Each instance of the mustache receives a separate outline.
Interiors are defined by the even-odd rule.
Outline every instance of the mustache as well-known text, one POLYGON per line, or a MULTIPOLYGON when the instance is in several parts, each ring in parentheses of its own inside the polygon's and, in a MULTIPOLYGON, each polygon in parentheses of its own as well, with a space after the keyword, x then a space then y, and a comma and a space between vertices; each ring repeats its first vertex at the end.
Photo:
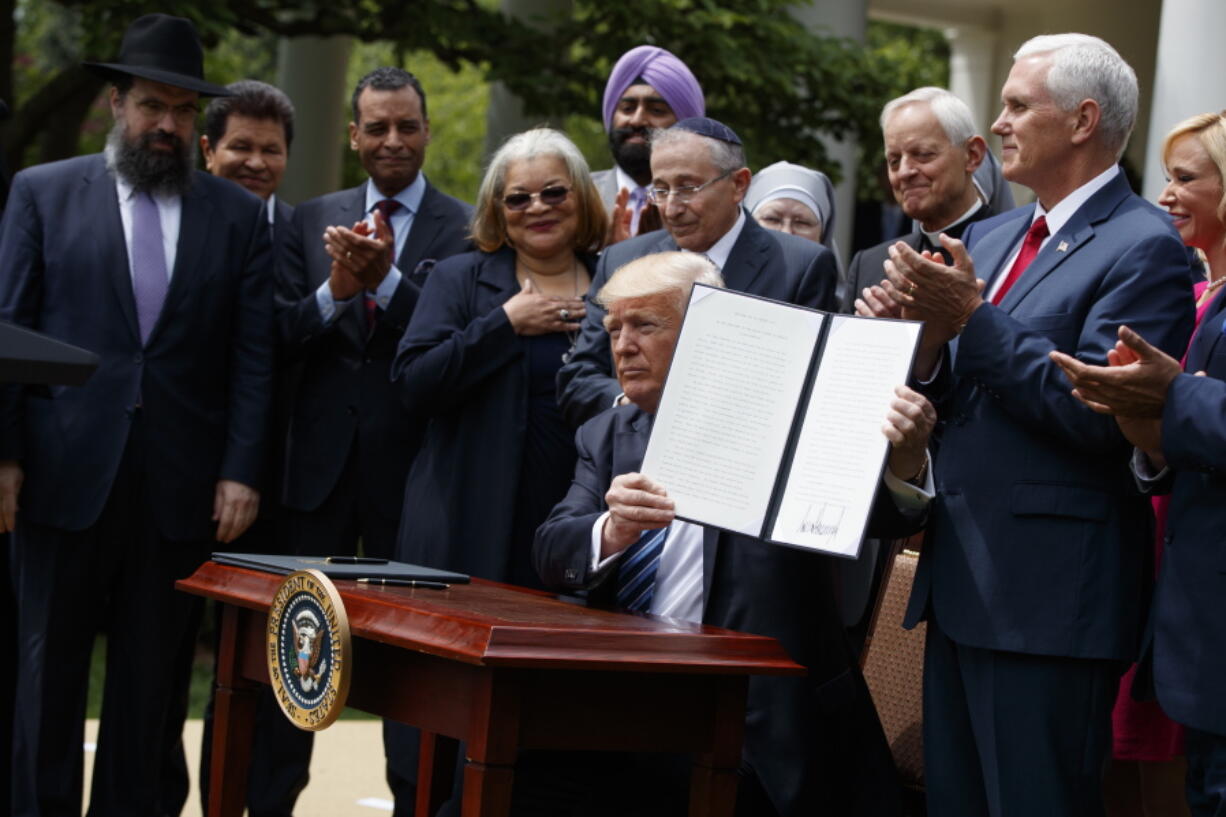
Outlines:
POLYGON ((650 129, 644 126, 632 126, 630 127, 614 128, 611 132, 611 136, 615 144, 622 144, 633 136, 638 136, 648 141, 650 137, 650 129))
POLYGON ((160 144, 170 147, 177 153, 183 151, 183 140, 173 133, 160 131, 153 131, 140 135, 139 143, 141 148, 147 149, 156 144, 160 144))

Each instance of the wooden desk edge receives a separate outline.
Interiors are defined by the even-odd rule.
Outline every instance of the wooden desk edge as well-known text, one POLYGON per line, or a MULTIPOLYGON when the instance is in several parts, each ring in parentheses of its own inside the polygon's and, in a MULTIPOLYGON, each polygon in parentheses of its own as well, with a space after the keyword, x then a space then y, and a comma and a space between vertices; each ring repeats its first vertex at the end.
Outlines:
MULTIPOLYGON (((547 643, 557 631, 534 624, 477 626, 469 625, 460 633, 447 613, 393 605, 389 609, 403 624, 415 618, 428 625, 440 623, 448 626, 415 628, 412 639, 362 625, 371 616, 350 616, 352 636, 474 665, 507 668, 523 667, 630 672, 708 673, 738 675, 805 675, 806 669, 792 661, 775 639, 709 627, 700 632, 671 634, 668 639, 655 639, 644 648, 645 634, 641 631, 605 631, 576 628, 571 631, 596 635, 599 644, 578 649, 572 644, 554 647, 547 643), (725 646, 725 651, 710 655, 711 646, 725 646)), ((175 582, 178 590, 265 614, 280 576, 206 561, 191 577, 175 582)), ((339 586, 343 597, 349 589, 343 581, 339 586)), ((361 599, 370 606, 378 602, 368 597, 361 599)))

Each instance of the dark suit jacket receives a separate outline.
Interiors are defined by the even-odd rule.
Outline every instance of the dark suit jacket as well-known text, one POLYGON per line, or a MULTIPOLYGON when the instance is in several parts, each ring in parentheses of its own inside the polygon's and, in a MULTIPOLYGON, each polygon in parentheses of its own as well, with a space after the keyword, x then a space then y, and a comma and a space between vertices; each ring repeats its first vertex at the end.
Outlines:
MULTIPOLYGON (((744 762, 755 771, 780 814, 892 814, 897 779, 874 710, 861 681, 834 604, 830 558, 708 528, 704 533, 703 623, 779 638, 791 657, 810 671, 805 679, 754 677, 750 681, 744 752, 744 762)), ((576 436, 578 460, 571 490, 538 531, 533 556, 545 585, 565 590, 591 589, 590 602, 610 606, 615 592, 612 569, 597 577, 590 570, 592 525, 607 508, 604 496, 614 476, 639 470, 650 434, 651 418, 633 405, 604 412, 580 428, 576 436)), ((872 536, 897 536, 912 531, 917 523, 903 519, 884 490, 874 513, 872 536)))
POLYGON ((611 213, 618 193, 620 189, 617 183, 617 176, 615 167, 610 169, 592 172, 591 177, 594 184, 607 212, 611 213))
MULTIPOLYGON (((909 627, 930 609, 951 639, 968 646, 1045 655, 1130 660, 1135 657, 1145 592, 1145 566, 1152 553, 1148 503, 1137 491, 1127 466, 1131 451, 1111 417, 1093 412, 1072 397, 1067 380, 1047 356, 1053 348, 1101 365, 1116 341, 1119 324, 1128 324, 1170 354, 1181 355, 1193 320, 1193 303, 1187 283, 1187 255, 1166 214, 1131 193, 1122 173, 1083 205, 1049 241, 998 307, 987 304, 974 313, 946 359, 936 385, 941 439, 934 466, 938 493, 906 620, 909 627)), ((965 237, 980 276, 996 275, 1029 226, 1034 207, 1025 207, 970 226, 965 237)))
POLYGON ((1153 611, 1153 670, 1155 690, 1163 710, 1177 722, 1219 735, 1226 735, 1226 702, 1221 691, 1226 672, 1226 621, 1221 613, 1226 595, 1226 543, 1222 537, 1226 520, 1226 432, 1222 409, 1226 402, 1226 300, 1219 294, 1194 338, 1184 367, 1189 374, 1204 370, 1208 376, 1179 375, 1169 388, 1163 415, 1162 446, 1169 467, 1175 471, 1167 533, 1153 611))
MULTIPOLYGON (((846 314, 855 314, 854 303, 864 288, 877 285, 886 277, 883 266, 888 257, 888 250, 895 242, 902 241, 917 251, 924 249, 940 249, 930 247, 922 231, 917 230, 905 236, 889 240, 857 252, 853 258, 847 272, 848 285, 839 308, 846 314)), ((995 212, 989 205, 980 207, 972 217, 947 232, 951 237, 960 239, 970 224, 995 216, 995 212)))
POLYGON ((302 365, 293 407, 287 444, 284 501, 288 507, 302 511, 314 511, 333 490, 355 442, 362 455, 361 473, 381 512, 391 519, 399 517, 405 476, 420 439, 421 425, 399 401, 389 377, 391 361, 416 304, 424 277, 416 270, 427 259, 437 260, 468 250, 467 230, 471 207, 428 186, 397 264, 403 276, 395 295, 368 337, 361 303, 353 303, 324 326, 314 292, 329 276, 330 262, 321 237, 327 225, 351 225, 365 217, 366 184, 302 203, 294 210, 278 264, 276 297, 279 329, 285 361, 302 365))
POLYGON ((215 525, 211 520, 216 480, 226 478, 259 488, 272 375, 271 270, 266 215, 259 200, 233 183, 197 172, 183 201, 176 260, 164 307, 146 345, 141 342, 115 184, 99 154, 29 168, 16 176, 0 234, 0 318, 30 327, 98 353, 101 365, 84 386, 6 392, 0 425, 0 457, 21 459, 26 475, 20 511, 34 522, 70 530, 81 530, 95 523, 108 497, 138 409, 147 448, 146 478, 157 526, 170 539, 211 539, 215 525))
MULTIPOLYGON (((529 573, 526 555, 532 542, 512 542, 513 524, 520 485, 528 411, 530 374, 524 339, 515 333, 501 305, 518 292, 514 251, 505 248, 494 253, 472 252, 448 258, 433 270, 391 370, 403 401, 418 408, 428 422, 422 447, 413 463, 405 489, 405 514, 399 531, 397 556, 405 561, 460 571, 499 581, 511 580, 510 555, 517 546, 525 559, 519 574, 529 573), (479 504, 480 514, 470 511, 479 504)), ((573 472, 573 458, 562 473, 534 474, 537 489, 554 492, 550 505, 563 497, 573 472)), ((543 512, 530 526, 543 522, 543 512)))
MULTIPOLYGON (((839 280, 835 257, 822 245, 781 232, 765 230, 747 214, 744 228, 734 245, 722 272, 726 286, 730 289, 830 311, 836 308, 835 290, 839 280)), ((605 311, 590 301, 614 272, 628 262, 648 254, 678 250, 677 244, 664 229, 618 243, 605 249, 598 263, 589 294, 589 302, 574 357, 558 374, 559 400, 565 419, 575 427, 610 407, 621 389, 614 377, 608 338, 602 323, 605 311)))

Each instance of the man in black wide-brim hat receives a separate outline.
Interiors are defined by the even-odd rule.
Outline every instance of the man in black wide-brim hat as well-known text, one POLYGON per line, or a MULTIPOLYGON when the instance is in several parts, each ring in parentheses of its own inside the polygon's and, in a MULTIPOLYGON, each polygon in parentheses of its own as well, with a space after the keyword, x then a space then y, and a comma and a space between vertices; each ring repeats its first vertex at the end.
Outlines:
POLYGON ((271 278, 268 230, 260 200, 236 185, 193 169, 198 98, 227 92, 203 79, 203 52, 196 30, 187 20, 154 13, 131 23, 115 62, 86 64, 113 82, 108 95, 115 122, 104 153, 28 168, 15 176, 0 231, 0 319, 26 325, 99 354, 102 362, 85 386, 37 390, 6 387, 0 394, 0 532, 13 530, 13 567, 18 609, 13 815, 79 815, 82 796, 82 727, 91 648, 99 629, 107 638, 106 676, 89 815, 157 815, 164 729, 169 703, 188 682, 184 660, 200 607, 173 585, 207 558, 215 541, 230 542, 255 518, 272 372, 271 278))

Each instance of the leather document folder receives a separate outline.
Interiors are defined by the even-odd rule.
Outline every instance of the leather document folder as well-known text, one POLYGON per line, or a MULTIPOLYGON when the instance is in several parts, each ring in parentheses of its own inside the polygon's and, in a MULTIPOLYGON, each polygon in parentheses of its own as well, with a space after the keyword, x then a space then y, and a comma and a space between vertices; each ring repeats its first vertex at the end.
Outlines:
POLYGON ((354 557, 296 556, 262 554, 214 552, 211 558, 217 563, 284 575, 300 570, 317 569, 332 579, 353 580, 361 578, 409 580, 437 582, 451 584, 467 583, 471 580, 468 575, 422 566, 393 561, 375 560, 359 560, 355 562, 354 557))

